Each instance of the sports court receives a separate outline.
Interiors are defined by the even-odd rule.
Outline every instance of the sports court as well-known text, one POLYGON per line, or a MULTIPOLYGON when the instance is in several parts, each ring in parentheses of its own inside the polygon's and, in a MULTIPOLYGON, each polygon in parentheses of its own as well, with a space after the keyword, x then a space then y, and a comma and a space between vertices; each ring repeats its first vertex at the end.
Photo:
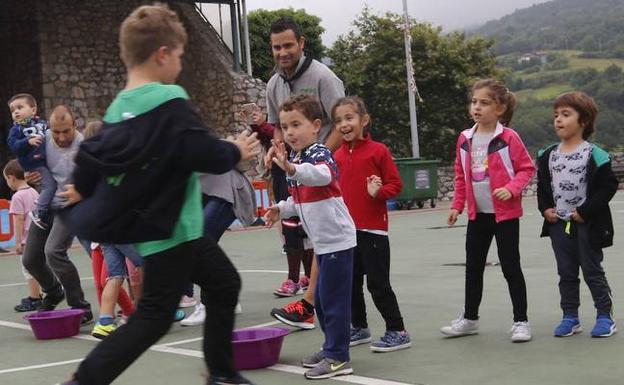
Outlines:
MULTIPOLYGON (((617 383, 624 375, 622 335, 602 340, 588 338, 596 316, 586 284, 581 283, 582 305, 579 312, 586 332, 559 340, 550 335, 560 319, 559 299, 554 258, 548 239, 538 239, 541 223, 534 197, 524 201, 525 215, 521 222, 521 252, 528 291, 529 315, 534 341, 523 344, 511 344, 507 334, 512 322, 511 306, 505 281, 498 265, 486 268, 484 297, 481 309, 481 330, 479 335, 457 339, 444 339, 437 329, 457 316, 463 305, 463 247, 466 217, 462 216, 455 228, 445 228, 447 203, 436 209, 395 212, 391 215, 392 280, 412 341, 412 349, 385 354, 371 353, 366 344, 350 350, 355 374, 324 381, 328 383, 345 383, 369 385, 416 384, 436 385, 473 384, 564 384, 617 383)), ((98 341, 89 336, 93 324, 83 327, 80 335, 70 339, 41 341, 35 339, 21 313, 14 313, 13 307, 26 293, 16 256, 0 256, 0 385, 53 384, 65 379, 98 341)), ((221 244, 240 271, 243 281, 241 301, 244 312, 237 317, 237 328, 276 324, 269 314, 270 308, 284 305, 290 299, 276 299, 271 292, 286 276, 286 259, 280 252, 280 243, 276 230, 255 229, 248 231, 231 231, 226 233, 221 244)), ((182 327, 177 323, 164 338, 125 372, 115 383, 125 385, 201 384, 205 382, 205 367, 201 358, 201 327, 182 327)), ((319 348, 322 342, 321 330, 301 331, 293 330, 285 339, 280 364, 268 369, 246 372, 245 376, 261 385, 310 384, 303 378, 299 360, 319 348)), ((624 290, 624 192, 619 192, 611 203, 616 229, 615 246, 606 250, 604 265, 614 294, 615 318, 624 329, 624 320, 618 312, 624 290)), ((69 251, 83 278, 83 287, 91 304, 97 303, 91 278, 90 261, 82 249, 76 247, 69 251)), ((383 324, 368 295, 369 322, 374 338, 383 333, 383 324)), ((490 252, 490 261, 497 261, 494 246, 490 252)))

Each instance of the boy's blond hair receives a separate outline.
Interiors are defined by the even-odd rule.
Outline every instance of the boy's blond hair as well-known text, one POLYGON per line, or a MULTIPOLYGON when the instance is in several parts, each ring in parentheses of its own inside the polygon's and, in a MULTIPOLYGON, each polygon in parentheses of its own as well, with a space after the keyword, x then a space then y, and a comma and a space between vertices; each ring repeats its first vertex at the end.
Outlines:
POLYGON ((154 3, 154 5, 147 5, 138 7, 122 22, 119 37, 120 56, 127 68, 130 68, 143 63, 157 50, 163 46, 174 48, 185 45, 187 41, 187 33, 177 14, 166 5, 161 3, 154 3))

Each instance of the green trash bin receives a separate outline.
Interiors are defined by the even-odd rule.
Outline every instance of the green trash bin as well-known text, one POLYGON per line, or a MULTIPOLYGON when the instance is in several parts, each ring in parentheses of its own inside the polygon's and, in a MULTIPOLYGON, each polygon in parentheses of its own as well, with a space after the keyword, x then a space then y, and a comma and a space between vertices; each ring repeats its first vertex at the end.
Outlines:
POLYGON ((403 183, 403 187, 401 192, 395 199, 399 209, 410 209, 414 207, 423 208, 426 201, 430 200, 430 207, 435 207, 438 193, 438 176, 437 169, 440 162, 437 160, 423 160, 415 158, 397 158, 395 161, 403 183))

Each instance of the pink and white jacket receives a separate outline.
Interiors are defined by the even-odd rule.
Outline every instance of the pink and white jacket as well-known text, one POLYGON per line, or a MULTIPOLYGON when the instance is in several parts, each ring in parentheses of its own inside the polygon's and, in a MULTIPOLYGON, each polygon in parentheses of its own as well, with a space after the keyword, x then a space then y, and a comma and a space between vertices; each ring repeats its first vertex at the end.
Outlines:
MULTIPOLYGON (((536 169, 534 164, 518 134, 512 129, 498 123, 494 135, 489 144, 487 158, 490 182, 490 188, 492 192, 498 188, 505 187, 511 192, 513 198, 503 201, 493 197, 493 204, 496 222, 504 221, 521 217, 523 213, 521 202, 522 198, 522 191, 530 182, 536 169)), ((472 186, 471 159, 472 138, 476 130, 476 125, 470 129, 466 129, 459 136, 456 148, 454 196, 451 208, 457 210, 461 213, 467 203, 469 220, 474 220, 477 214, 476 203, 472 186)))

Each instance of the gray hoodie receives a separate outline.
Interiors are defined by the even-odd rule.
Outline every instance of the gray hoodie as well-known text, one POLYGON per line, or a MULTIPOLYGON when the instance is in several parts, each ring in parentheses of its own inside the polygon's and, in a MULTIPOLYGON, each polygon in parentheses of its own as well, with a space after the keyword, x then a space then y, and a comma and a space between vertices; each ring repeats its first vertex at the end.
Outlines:
MULTIPOLYGON (((331 124, 331 109, 338 99, 345 96, 344 86, 342 81, 326 66, 316 60, 312 60, 308 69, 295 79, 289 82, 285 78, 285 74, 278 68, 267 84, 267 102, 268 122, 276 125, 279 121, 279 106, 290 97, 300 94, 311 94, 317 96, 322 106, 323 112, 323 124, 319 136, 319 142, 324 143, 332 129, 331 124)), ((298 64, 296 72, 302 67, 305 61, 305 56, 302 56, 298 64)))

